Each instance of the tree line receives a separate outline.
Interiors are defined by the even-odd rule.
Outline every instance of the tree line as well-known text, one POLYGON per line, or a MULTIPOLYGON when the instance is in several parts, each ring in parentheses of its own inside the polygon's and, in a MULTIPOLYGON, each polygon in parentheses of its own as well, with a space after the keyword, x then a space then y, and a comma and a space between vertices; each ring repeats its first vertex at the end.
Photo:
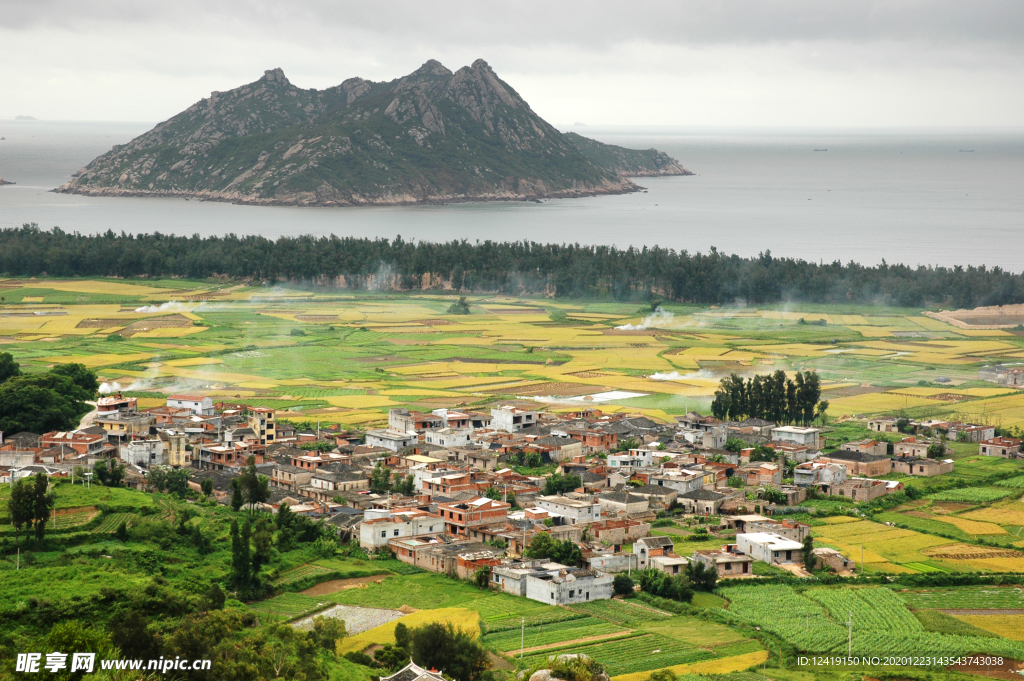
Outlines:
POLYGON ((272 282, 289 281, 317 284, 365 287, 416 289, 445 280, 461 291, 496 291, 506 293, 549 293, 570 297, 650 298, 656 295, 673 301, 714 304, 744 301, 756 304, 787 300, 834 303, 866 302, 913 306, 936 304, 964 307, 1024 303, 1024 275, 999 268, 882 265, 869 267, 852 262, 815 263, 799 259, 773 257, 769 250, 749 259, 712 249, 706 254, 657 247, 627 248, 573 244, 540 244, 532 242, 454 241, 442 243, 309 235, 271 239, 260 236, 177 236, 161 234, 81 234, 29 225, 0 230, 0 273, 13 276, 209 277, 215 275, 272 282))
POLYGON ((736 373, 722 379, 711 405, 712 414, 717 418, 737 421, 747 418, 756 418, 780 424, 798 424, 806 425, 823 417, 830 403, 821 400, 820 379, 815 371, 797 372, 792 379, 788 378, 785 371, 778 370, 771 374, 758 374, 745 380, 736 373))

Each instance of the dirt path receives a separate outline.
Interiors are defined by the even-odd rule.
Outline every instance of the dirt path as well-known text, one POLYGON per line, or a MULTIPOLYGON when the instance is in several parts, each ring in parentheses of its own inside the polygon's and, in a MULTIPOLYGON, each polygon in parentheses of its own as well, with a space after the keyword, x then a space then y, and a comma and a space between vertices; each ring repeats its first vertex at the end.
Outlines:
POLYGON ((1024 615, 1024 609, 934 609, 939 612, 950 615, 1024 615))
POLYGON ((352 588, 357 588, 369 583, 380 583, 389 575, 376 575, 374 576, 327 581, 309 588, 300 593, 311 596, 320 596, 327 595, 342 590, 352 588))
MULTIPOLYGON (((624 630, 626 631, 615 632, 610 634, 598 635, 538 646, 528 647, 523 649, 524 654, 534 652, 555 648, 560 648, 566 646, 625 636, 634 632, 634 630, 624 630)), ((506 651, 507 654, 519 653, 519 649, 512 651, 506 651)))

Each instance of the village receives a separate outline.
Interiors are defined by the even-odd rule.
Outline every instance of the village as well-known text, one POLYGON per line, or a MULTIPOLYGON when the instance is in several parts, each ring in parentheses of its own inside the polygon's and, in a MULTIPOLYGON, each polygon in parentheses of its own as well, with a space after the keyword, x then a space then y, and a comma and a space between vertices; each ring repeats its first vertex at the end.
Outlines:
POLYGON ((114 458, 124 466, 124 485, 143 490, 154 470, 184 471, 188 486, 225 504, 232 503, 233 483, 248 465, 268 480, 267 495, 257 509, 274 513, 281 507, 331 526, 341 542, 355 542, 370 555, 387 556, 428 571, 470 579, 484 571, 494 589, 556 606, 613 597, 613 576, 652 568, 669 575, 685 574, 693 562, 723 579, 755 578, 759 563, 805 577, 817 568, 847 576, 859 573, 855 558, 828 547, 814 547, 809 524, 787 520, 789 513, 815 510, 800 503, 825 496, 863 503, 903 490, 905 476, 943 476, 954 471, 954 460, 946 456, 947 441, 977 443, 978 455, 1007 458, 1021 457, 1021 439, 997 437, 993 426, 879 417, 864 419, 867 430, 899 439, 862 439, 831 446, 820 427, 779 426, 756 418, 733 423, 690 412, 665 425, 642 416, 603 413, 597 407, 556 414, 503 403, 485 412, 437 409, 429 413, 391 408, 386 428, 355 432, 334 427, 305 431, 277 419, 274 409, 221 402, 202 394, 170 394, 165 405, 141 410, 135 397, 114 394, 100 397, 86 427, 66 432, 0 434, 0 482, 15 481, 40 472, 92 484, 97 465, 114 458), (694 525, 700 538, 721 540, 719 548, 686 551, 669 536, 652 536, 652 527, 673 525, 676 520, 694 525), (539 538, 580 549, 576 565, 528 556, 539 538))

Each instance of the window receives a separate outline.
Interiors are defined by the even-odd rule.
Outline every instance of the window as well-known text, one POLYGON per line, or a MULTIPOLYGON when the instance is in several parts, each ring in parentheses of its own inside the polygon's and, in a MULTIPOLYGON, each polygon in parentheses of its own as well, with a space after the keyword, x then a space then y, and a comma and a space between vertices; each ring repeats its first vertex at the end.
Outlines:
POLYGON ((730 571, 731 571, 732 565, 731 563, 726 563, 725 566, 725 570, 730 571))
POLYGON ((589 592, 590 591, 586 592, 586 600, 589 600, 589 592))
POLYGON ((555 596, 553 592, 550 595, 551 600, 554 600, 555 596))
POLYGON ((386 538, 386 530, 381 532, 381 536, 382 538, 386 538))
POLYGON ((570 598, 574 597, 575 592, 574 590, 570 590, 569 592, 569 596, 570 598))
POLYGON ((393 536, 399 536, 399 529, 395 529, 393 532, 393 536))

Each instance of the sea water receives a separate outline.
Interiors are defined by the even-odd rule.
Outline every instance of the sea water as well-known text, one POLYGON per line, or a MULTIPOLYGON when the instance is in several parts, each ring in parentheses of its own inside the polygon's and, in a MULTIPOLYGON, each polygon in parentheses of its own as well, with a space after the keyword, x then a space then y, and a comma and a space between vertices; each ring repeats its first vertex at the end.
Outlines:
POLYGON ((1024 130, 978 131, 934 130, 756 130, 577 128, 578 133, 632 148, 659 148, 680 161, 694 176, 636 179, 647 191, 628 195, 522 202, 502 202, 425 206, 336 208, 269 207, 158 198, 102 198, 50 193, 96 156, 152 127, 149 123, 0 122, 0 176, 18 184, 0 187, 0 229, 30 223, 82 232, 159 232, 180 234, 345 235, 440 241, 522 240, 640 247, 657 245, 693 253, 716 249, 749 257, 770 249, 774 256, 843 262, 997 266, 1019 273, 1024 267, 1024 130))

